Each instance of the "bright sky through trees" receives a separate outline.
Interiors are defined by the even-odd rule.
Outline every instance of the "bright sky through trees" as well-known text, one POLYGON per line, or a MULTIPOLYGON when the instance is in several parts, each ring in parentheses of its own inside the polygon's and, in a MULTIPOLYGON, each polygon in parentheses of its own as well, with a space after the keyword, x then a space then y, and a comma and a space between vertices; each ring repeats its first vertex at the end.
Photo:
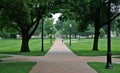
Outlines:
POLYGON ((60 16, 61 15, 63 14, 60 13, 55 13, 57 14, 52 14, 53 17, 52 18, 54 19, 53 24, 56 24, 56 22, 60 16))

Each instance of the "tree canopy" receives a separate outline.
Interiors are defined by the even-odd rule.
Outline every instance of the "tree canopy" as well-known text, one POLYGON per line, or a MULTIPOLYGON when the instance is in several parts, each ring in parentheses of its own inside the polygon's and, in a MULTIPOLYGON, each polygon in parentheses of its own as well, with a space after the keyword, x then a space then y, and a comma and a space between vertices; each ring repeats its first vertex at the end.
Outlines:
MULTIPOLYGON (((69 23, 70 24, 72 24, 74 31, 73 33, 77 33, 77 29, 79 29, 79 32, 84 32, 90 24, 94 26, 95 30, 94 36, 95 35, 94 39, 93 50, 97 51, 98 49, 98 39, 100 34, 100 30, 102 27, 108 23, 107 15, 108 17, 108 0, 0 0, 0 31, 7 30, 9 29, 10 30, 14 29, 21 33, 22 37, 22 41, 21 52, 29 52, 29 41, 32 35, 33 35, 39 24, 41 24, 46 16, 51 17, 52 12, 53 14, 58 12, 62 13, 62 16, 60 17, 60 21, 64 22, 66 25, 62 28, 65 30, 64 27, 66 28, 67 24, 67 20, 76 20, 69 23), (79 27, 78 25, 79 23, 79 27)), ((120 15, 119 9, 120 5, 120 1, 118 0, 111 0, 111 22, 117 17, 120 15)), ((46 22, 46 24, 44 25, 51 24, 50 22, 46 22)), ((55 28, 54 27, 50 25, 48 26, 53 27, 52 29, 53 29, 55 28)), ((47 31, 45 31, 49 34, 51 32, 47 31)), ((46 27, 46 30, 50 29, 49 28, 46 27)))
POLYGON ((1 18, 2 16, 1 21, 2 21, 0 25, 2 26, 0 28, 4 28, 8 27, 9 28, 13 28, 19 31, 22 35, 22 39, 21 52, 27 52, 31 51, 29 49, 28 43, 29 45, 29 40, 34 33, 39 24, 39 22, 42 22, 42 20, 47 14, 48 16, 49 11, 51 6, 50 6, 53 1, 54 0, 8 0, 10 1, 6 0, 1 0, 0 3, 2 3, 0 7, 1 9, 1 18))

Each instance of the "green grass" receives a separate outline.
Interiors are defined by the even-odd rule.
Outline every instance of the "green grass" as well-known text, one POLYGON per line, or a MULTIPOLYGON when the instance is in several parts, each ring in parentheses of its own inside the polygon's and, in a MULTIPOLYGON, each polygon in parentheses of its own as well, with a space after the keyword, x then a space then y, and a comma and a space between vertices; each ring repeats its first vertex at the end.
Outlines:
POLYGON ((120 59, 120 56, 117 56, 115 57, 112 58, 116 58, 120 59))
POLYGON ((107 65, 105 63, 97 62, 89 62, 88 64, 94 69, 96 69, 94 70, 98 72, 96 73, 120 73, 120 64, 113 64, 113 69, 105 69, 105 65, 107 65))
POLYGON ((22 53, 18 52, 20 51, 21 43, 21 39, 10 39, 8 40, 0 40, 0 53, 14 54, 25 55, 39 56, 43 56, 47 53, 50 48, 51 48, 52 44, 50 44, 50 39, 44 39, 44 50, 46 51, 42 52, 40 51, 41 49, 41 39, 31 39, 29 43, 30 50, 31 52, 22 53))
MULTIPOLYGON (((65 41, 66 44, 76 55, 81 56, 105 56, 106 55, 107 45, 107 39, 99 39, 99 44, 98 48, 99 46, 99 51, 92 51, 93 41, 93 39, 81 39, 80 41, 77 39, 72 39, 72 44, 71 48, 69 45, 69 41, 67 38, 65 41)), ((118 48, 120 48, 119 44, 120 42, 120 38, 118 38, 114 39, 116 38, 112 39, 111 43, 112 45, 111 44, 112 54, 115 55, 120 55, 120 49, 118 48)))
POLYGON ((12 56, 4 55, 0 54, 0 58, 3 58, 10 57, 12 56))
POLYGON ((0 73, 29 73, 32 68, 36 63, 32 62, 15 62, 13 63, 0 63, 0 73))
MULTIPOLYGON (((11 57, 11 56, 0 54, 0 58, 2 58, 11 57)), ((1 63, 3 61, 1 60, 0 60, 1 63)))

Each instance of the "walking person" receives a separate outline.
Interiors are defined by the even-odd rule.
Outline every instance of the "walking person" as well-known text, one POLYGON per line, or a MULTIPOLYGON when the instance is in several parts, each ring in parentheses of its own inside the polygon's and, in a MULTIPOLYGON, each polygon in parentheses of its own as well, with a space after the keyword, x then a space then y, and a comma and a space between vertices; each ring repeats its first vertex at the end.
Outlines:
POLYGON ((64 41, 62 38, 62 43, 63 45, 64 41))

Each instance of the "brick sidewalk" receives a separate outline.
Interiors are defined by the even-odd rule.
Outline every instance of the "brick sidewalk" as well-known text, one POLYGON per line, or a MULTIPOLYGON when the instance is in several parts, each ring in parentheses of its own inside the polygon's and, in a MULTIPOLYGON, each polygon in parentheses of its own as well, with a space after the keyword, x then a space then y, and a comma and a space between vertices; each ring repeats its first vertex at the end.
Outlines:
MULTIPOLYGON (((50 50, 49 51, 46 55, 42 57, 43 56, 25 56, 13 55, 13 57, 8 58, 4 58, 2 59, 4 63, 5 62, 24 62, 28 61, 26 62, 30 61, 37 62, 37 63, 30 72, 31 73, 97 73, 97 72, 93 70, 90 66, 87 65, 87 62, 104 62, 106 61, 106 57, 103 56, 99 57, 91 57, 77 56, 70 50, 64 45, 66 44, 63 44, 61 39, 59 38, 57 38, 54 43, 50 50)), ((120 59, 113 59, 113 62, 116 63, 120 63, 120 59)))
POLYGON ((86 62, 82 61, 84 62, 80 62, 81 60, 80 61, 78 56, 77 56, 68 49, 65 45, 66 44, 63 44, 61 39, 59 38, 57 38, 55 42, 54 43, 54 44, 46 55, 44 60, 41 62, 42 61, 38 62, 38 63, 32 70, 30 73, 96 73, 95 71, 86 64, 86 62))

